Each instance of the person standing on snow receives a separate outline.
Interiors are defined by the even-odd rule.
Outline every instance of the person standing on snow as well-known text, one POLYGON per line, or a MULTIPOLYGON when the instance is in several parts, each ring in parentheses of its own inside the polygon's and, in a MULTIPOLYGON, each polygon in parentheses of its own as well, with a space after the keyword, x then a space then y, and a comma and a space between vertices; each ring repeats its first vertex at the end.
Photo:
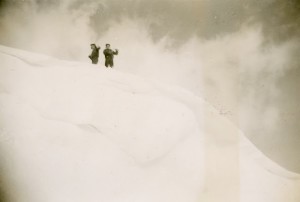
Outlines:
POLYGON ((108 67, 110 66, 112 68, 114 64, 113 61, 114 55, 118 55, 118 49, 114 49, 116 50, 114 52, 111 48, 110 50, 110 44, 106 44, 106 48, 103 52, 103 53, 105 56, 105 66, 108 67))
POLYGON ((92 52, 89 56, 89 57, 92 61, 92 64, 97 64, 98 62, 99 55, 99 51, 100 47, 97 47, 96 44, 91 44, 90 47, 91 45, 92 52))

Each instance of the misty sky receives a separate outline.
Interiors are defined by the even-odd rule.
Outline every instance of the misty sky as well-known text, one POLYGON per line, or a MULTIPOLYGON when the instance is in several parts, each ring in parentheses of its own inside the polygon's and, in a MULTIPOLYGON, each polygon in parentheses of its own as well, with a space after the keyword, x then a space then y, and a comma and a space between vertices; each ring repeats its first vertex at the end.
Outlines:
POLYGON ((206 99, 219 110, 221 114, 232 120, 259 149, 279 164, 293 171, 300 172, 300 126, 299 122, 300 118, 300 90, 296 87, 300 86, 300 54, 300 3, 296 0, 164 0, 157 1, 127 0, 63 0, 0 0, 0 44, 50 55, 63 59, 88 62, 89 44, 94 42, 102 47, 107 42, 120 49, 120 54, 116 60, 116 68, 122 71, 161 80, 170 83, 181 86, 206 99))

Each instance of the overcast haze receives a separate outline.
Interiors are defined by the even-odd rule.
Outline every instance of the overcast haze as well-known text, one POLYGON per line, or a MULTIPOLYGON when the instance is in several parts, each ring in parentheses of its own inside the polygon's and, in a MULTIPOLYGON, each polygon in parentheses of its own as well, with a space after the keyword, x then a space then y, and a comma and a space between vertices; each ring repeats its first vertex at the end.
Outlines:
MULTIPOLYGON (((300 86, 300 62, 299 58, 300 48, 300 3, 296 0, 242 0, 199 0, 129 1, 113 0, 107 1, 85 0, 67 0, 63 1, 37 0, 0 0, 0 43, 4 45, 46 54, 63 59, 86 62, 90 62, 87 57, 90 52, 89 44, 95 42, 103 49, 105 43, 111 43, 112 47, 120 49, 120 54, 115 60, 117 70, 163 81, 181 86, 204 98, 219 110, 221 114, 234 122, 257 147, 269 157, 289 170, 300 172, 300 137, 299 130, 300 109, 299 102, 300 92, 297 87, 300 86)), ((103 63, 103 57, 100 57, 100 63, 103 63)))

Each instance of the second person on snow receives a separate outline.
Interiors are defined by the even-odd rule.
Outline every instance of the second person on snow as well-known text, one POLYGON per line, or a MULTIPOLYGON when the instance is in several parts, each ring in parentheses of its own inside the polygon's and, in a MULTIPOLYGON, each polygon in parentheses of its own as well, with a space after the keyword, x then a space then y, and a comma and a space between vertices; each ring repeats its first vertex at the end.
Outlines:
POLYGON ((111 67, 111 69, 114 65, 114 62, 113 61, 114 55, 118 55, 118 49, 114 49, 116 50, 114 52, 111 48, 110 50, 110 44, 106 44, 106 48, 104 49, 103 53, 105 56, 105 66, 107 67, 111 67))

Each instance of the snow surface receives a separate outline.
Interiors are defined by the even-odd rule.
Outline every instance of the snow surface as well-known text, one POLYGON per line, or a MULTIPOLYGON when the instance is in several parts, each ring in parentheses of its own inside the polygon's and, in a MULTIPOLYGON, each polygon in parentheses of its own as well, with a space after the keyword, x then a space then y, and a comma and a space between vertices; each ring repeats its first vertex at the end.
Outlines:
POLYGON ((178 87, 166 85, 131 75, 89 64, 66 61, 7 47, 0 46, 0 163, 1 186, 9 202, 150 202, 263 202, 300 202, 300 175, 288 171, 274 163, 254 147, 241 133, 236 127, 223 117, 205 101, 178 87))

